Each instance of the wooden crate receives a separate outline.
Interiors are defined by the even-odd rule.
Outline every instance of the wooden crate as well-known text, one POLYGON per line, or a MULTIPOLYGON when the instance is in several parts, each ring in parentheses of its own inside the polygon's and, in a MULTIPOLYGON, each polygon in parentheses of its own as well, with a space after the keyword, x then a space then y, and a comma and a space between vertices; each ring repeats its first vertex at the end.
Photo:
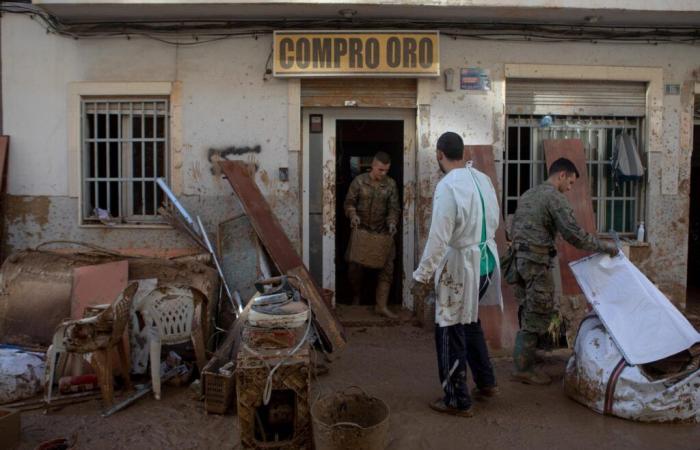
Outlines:
MULTIPOLYGON (((257 357, 243 347, 238 354, 236 373, 237 407, 242 449, 312 449, 312 438, 309 397, 310 383, 310 364, 308 347, 301 348, 294 356, 285 359, 276 355, 277 351, 260 350, 257 357), (283 407, 276 407, 275 400, 280 397, 292 397, 293 431, 276 442, 271 438, 266 442, 256 430, 260 430, 260 423, 268 423, 272 421, 271 417, 291 413, 283 407), (270 368, 282 362, 281 366, 275 372, 272 379, 272 399, 269 406, 263 406, 263 395, 270 368), (263 416, 256 424, 256 410, 263 416)), ((272 435, 271 430, 267 430, 267 436, 272 435)))

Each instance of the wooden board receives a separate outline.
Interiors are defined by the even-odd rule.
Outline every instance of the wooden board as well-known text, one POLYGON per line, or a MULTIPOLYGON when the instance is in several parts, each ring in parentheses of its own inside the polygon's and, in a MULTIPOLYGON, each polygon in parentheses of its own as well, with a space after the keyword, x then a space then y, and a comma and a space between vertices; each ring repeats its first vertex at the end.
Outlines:
POLYGON ((73 281, 71 297, 71 319, 77 319, 84 318, 85 307, 113 303, 127 286, 128 280, 129 264, 126 260, 73 268, 73 281))
POLYGON ((241 161, 225 161, 220 163, 221 168, 239 199, 251 223, 272 261, 281 274, 294 274, 300 277, 305 285, 302 292, 311 304, 316 325, 327 350, 331 352, 336 352, 344 347, 346 340, 342 326, 323 301, 321 290, 313 281, 301 258, 295 251, 291 243, 255 182, 250 173, 246 164, 241 161))
MULTIPOLYGON (((486 339, 491 349, 498 350, 511 347, 519 327, 517 317, 518 305, 511 286, 502 279, 501 288, 504 305, 504 311, 500 312, 500 308, 493 306, 481 306, 479 313, 486 339)), ((464 149, 463 158, 465 162, 472 161, 473 167, 488 176, 497 192, 497 198, 501 199, 492 145, 466 145, 464 149)), ((504 221, 501 213, 499 225, 495 236, 499 257, 506 251, 508 244, 506 238, 504 221)))
MULTIPOLYGON (((560 140, 544 140, 545 161, 548 168, 556 160, 563 157, 572 161, 576 167, 580 176, 573 185, 571 190, 565 194, 573 209, 576 220, 583 229, 592 234, 596 233, 595 217, 592 204, 584 150, 582 141, 577 139, 564 139, 560 140)), ((557 241, 557 246, 563 295, 583 295, 568 264, 568 263, 592 254, 588 251, 580 250, 569 244, 559 237, 557 241)))

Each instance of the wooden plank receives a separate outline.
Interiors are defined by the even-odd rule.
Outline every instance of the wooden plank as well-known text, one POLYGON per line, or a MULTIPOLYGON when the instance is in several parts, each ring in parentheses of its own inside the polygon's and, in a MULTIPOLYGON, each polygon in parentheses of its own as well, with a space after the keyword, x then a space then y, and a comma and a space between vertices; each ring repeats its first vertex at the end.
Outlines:
POLYGON ((0 135, 0 193, 4 194, 5 190, 6 182, 6 175, 7 159, 9 151, 9 136, 4 135, 0 135))
MULTIPOLYGON (((519 327, 517 317, 518 305, 511 286, 501 279, 501 289, 504 305, 503 314, 498 307, 488 306, 481 306, 479 313, 486 339, 493 351, 511 347, 519 327)), ((463 162, 472 161, 474 168, 489 176, 497 194, 497 198, 501 198, 492 145, 466 145, 464 149, 463 162)), ((495 237, 499 256, 505 252, 508 244, 506 238, 504 221, 501 213, 499 225, 495 237)))
MULTIPOLYGON (((575 218, 585 231, 595 234, 596 230, 595 219, 590 192, 590 185, 588 177, 584 150, 582 141, 577 139, 564 139, 560 140, 544 140, 545 159, 547 167, 560 158, 566 158, 572 161, 579 172, 580 176, 573 185, 571 190, 565 194, 573 209, 575 218)), ((557 241, 557 246, 562 286, 562 294, 567 295, 583 295, 569 266, 569 262, 577 260, 591 254, 591 252, 580 250, 569 244, 559 237, 557 241)))
POLYGON ((246 164, 241 161, 225 161, 220 163, 221 168, 239 199, 248 217, 260 240, 280 273, 298 276, 304 286, 300 288, 310 303, 320 336, 329 352, 335 352, 341 350, 346 342, 343 328, 323 301, 321 291, 312 280, 300 257, 295 251, 291 243, 255 182, 250 173, 246 164))

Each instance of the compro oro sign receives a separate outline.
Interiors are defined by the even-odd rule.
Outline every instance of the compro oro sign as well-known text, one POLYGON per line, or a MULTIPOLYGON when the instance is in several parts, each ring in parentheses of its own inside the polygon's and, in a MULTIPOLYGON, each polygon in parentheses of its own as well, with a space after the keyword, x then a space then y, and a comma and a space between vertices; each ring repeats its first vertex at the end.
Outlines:
POLYGON ((281 77, 318 76, 439 76, 439 35, 437 31, 397 32, 381 31, 278 31, 274 33, 274 75, 281 77))

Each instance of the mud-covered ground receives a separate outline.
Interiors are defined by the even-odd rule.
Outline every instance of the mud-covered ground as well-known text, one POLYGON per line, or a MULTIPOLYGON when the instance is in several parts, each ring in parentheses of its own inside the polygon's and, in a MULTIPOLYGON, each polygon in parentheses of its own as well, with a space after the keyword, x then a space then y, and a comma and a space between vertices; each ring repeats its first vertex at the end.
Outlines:
MULTIPOLYGON (((700 424, 641 424, 599 415, 565 396, 560 382, 568 352, 562 350, 548 356, 547 371, 558 380, 549 387, 528 386, 507 381, 512 362, 507 358, 493 359, 502 393, 493 401, 476 403, 474 418, 458 418, 435 413, 426 405, 440 395, 432 334, 410 325, 390 327, 348 328, 349 345, 342 355, 330 365, 330 372, 314 382, 315 395, 355 384, 387 402, 390 408, 390 449, 462 449, 466 448, 503 449, 624 449, 700 449, 700 424)), ((175 388, 165 386, 161 402, 148 398, 109 418, 100 418, 100 403, 96 400, 68 407, 45 415, 38 411, 24 413, 22 417, 22 449, 33 449, 38 443, 51 438, 76 435, 79 448, 104 450, 116 448, 149 449, 236 448, 238 444, 238 426, 236 416, 207 415, 201 402, 196 401, 188 388, 175 388)))

